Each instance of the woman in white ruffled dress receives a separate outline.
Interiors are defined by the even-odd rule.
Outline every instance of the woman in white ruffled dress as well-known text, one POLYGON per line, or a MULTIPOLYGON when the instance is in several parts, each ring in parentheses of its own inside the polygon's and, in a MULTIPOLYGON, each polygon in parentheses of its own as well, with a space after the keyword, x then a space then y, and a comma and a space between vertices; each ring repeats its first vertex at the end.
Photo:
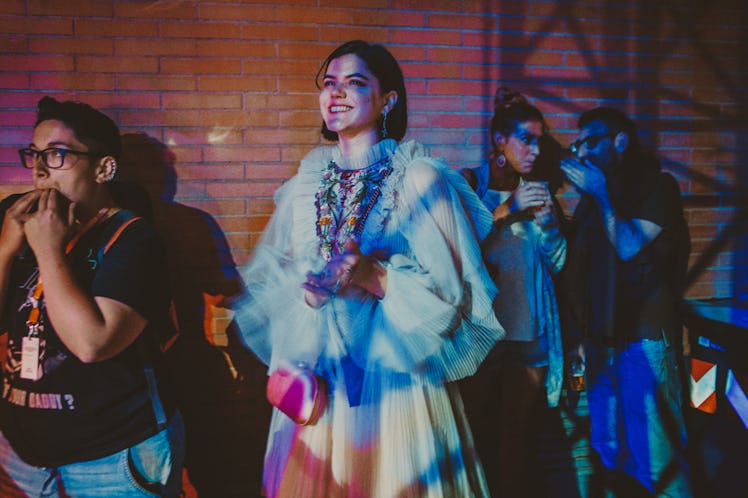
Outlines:
POLYGON ((472 374, 503 333, 492 308, 496 290, 481 261, 479 242, 491 229, 491 215, 464 180, 444 162, 430 157, 414 142, 400 143, 407 126, 406 94, 400 66, 384 47, 356 40, 339 46, 322 64, 318 77, 324 137, 339 143, 316 148, 303 159, 297 174, 275 193, 276 210, 251 259, 245 277, 247 293, 236 314, 246 344, 272 371, 286 364, 306 364, 327 383, 330 400, 316 423, 301 426, 277 409, 273 411, 264 464, 263 493, 271 497, 463 497, 488 495, 485 478, 474 448, 459 393, 452 382, 472 374))

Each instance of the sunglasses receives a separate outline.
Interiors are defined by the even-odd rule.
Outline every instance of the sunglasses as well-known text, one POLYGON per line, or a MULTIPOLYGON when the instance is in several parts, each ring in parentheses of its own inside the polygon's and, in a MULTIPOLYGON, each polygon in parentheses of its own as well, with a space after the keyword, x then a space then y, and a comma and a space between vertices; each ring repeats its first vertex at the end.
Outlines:
POLYGON ((18 151, 23 167, 29 169, 33 169, 38 158, 41 158, 43 163, 47 168, 54 169, 59 169, 63 167, 66 155, 70 154, 82 156, 94 156, 94 154, 88 152, 78 151, 57 147, 51 147, 40 151, 29 148, 18 149, 18 151))
POLYGON ((583 139, 574 141, 570 145, 570 149, 573 154, 577 154, 583 145, 588 149, 592 149, 596 147, 600 141, 606 138, 611 138, 616 135, 612 133, 605 133, 607 134, 594 135, 586 137, 583 139))

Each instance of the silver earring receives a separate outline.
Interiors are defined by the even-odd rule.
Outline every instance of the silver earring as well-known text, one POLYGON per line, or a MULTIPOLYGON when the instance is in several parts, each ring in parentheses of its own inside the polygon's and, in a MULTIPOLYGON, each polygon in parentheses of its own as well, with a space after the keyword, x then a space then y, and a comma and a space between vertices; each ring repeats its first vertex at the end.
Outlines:
POLYGON ((116 161, 112 160, 110 163, 110 172, 108 176, 104 179, 105 182, 109 182, 113 180, 116 174, 117 170, 117 165, 116 161))
POLYGON ((383 117, 381 134, 382 138, 383 139, 388 137, 388 135, 386 125, 387 112, 386 108, 383 112, 383 117))
POLYGON ((504 167, 506 163, 506 158, 504 154, 502 153, 500 154, 499 154, 496 160, 498 168, 499 167, 504 167))

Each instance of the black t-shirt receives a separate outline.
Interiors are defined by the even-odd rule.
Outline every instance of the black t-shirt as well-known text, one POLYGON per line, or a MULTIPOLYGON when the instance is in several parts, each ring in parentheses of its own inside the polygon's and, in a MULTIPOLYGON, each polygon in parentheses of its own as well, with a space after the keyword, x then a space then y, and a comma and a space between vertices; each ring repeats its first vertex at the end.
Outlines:
MULTIPOLYGON (((157 337, 169 324, 168 313, 170 298, 165 252, 155 231, 145 220, 138 220, 127 226, 104 256, 100 251, 115 231, 132 213, 122 211, 86 232, 68 256, 76 280, 94 296, 107 297, 131 306, 149 321, 147 327, 130 347, 113 358, 99 362, 86 364, 77 359, 61 342, 47 317, 43 304, 40 322, 45 330, 41 333, 40 376, 37 380, 22 379, 20 375, 22 339, 27 335, 26 321, 30 312, 29 295, 37 283, 38 269, 33 253, 27 248, 14 261, 0 325, 0 332, 8 332, 8 350, 3 362, 3 394, 0 403, 0 429, 18 454, 28 463, 47 467, 102 457, 128 447, 156 433, 158 429, 145 371, 146 363, 159 370, 157 337)), ((168 417, 173 411, 173 399, 162 389, 158 390, 168 417)), ((13 199, 8 198, 0 204, 0 220, 13 199)))
POLYGON ((576 314, 588 336, 595 337, 603 336, 631 339, 657 339, 663 331, 669 334, 675 331, 677 326, 677 310, 685 266, 683 260, 690 250, 687 228, 684 220, 679 188, 674 178, 669 173, 657 172, 639 178, 639 182, 630 182, 613 195, 612 202, 618 214, 627 219, 639 218, 653 222, 662 228, 661 233, 635 257, 628 261, 621 261, 607 237, 601 216, 594 201, 588 195, 582 198, 575 212, 570 250, 571 270, 568 278, 573 279, 571 301, 576 304, 576 314))

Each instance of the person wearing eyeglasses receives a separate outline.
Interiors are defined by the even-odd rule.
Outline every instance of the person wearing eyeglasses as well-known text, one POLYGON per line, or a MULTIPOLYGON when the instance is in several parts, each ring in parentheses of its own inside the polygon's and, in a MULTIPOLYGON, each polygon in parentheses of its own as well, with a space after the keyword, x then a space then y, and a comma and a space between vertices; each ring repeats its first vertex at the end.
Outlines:
POLYGON ((579 119, 579 137, 571 146, 573 155, 562 160, 562 170, 582 194, 571 223, 566 277, 571 316, 585 338, 576 354, 586 356, 589 412, 591 423, 591 443, 603 468, 601 485, 618 491, 618 496, 640 496, 639 491, 649 496, 691 497, 690 477, 684 454, 686 434, 682 409, 681 380, 678 370, 677 347, 681 338, 677 311, 681 296, 690 243, 678 185, 673 176, 660 170, 660 162, 640 145, 635 123, 619 110, 601 107, 583 113, 579 119))
POLYGON ((110 185, 116 173, 121 146, 119 130, 110 118, 87 104, 44 97, 40 100, 31 144, 19 151, 22 166, 30 171, 34 189, 26 193, 13 195, 0 202, 0 338, 5 344, 2 365, 3 390, 0 400, 0 497, 43 496, 109 497, 178 496, 180 492, 184 442, 182 419, 161 375, 159 340, 172 325, 169 315, 170 296, 165 251, 154 228, 146 220, 123 208, 115 201, 110 185))

